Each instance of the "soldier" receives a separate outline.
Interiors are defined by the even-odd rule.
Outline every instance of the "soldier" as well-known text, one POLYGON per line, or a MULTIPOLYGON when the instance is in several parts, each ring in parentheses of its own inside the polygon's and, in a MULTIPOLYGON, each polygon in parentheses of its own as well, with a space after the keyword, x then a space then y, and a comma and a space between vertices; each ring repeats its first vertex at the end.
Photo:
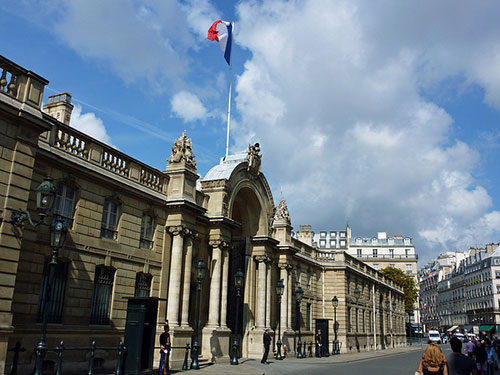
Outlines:
POLYGON ((164 324, 164 332, 160 336, 160 344, 161 348, 160 351, 160 358, 159 375, 164 375, 169 374, 169 357, 171 349, 171 343, 168 324, 164 324))

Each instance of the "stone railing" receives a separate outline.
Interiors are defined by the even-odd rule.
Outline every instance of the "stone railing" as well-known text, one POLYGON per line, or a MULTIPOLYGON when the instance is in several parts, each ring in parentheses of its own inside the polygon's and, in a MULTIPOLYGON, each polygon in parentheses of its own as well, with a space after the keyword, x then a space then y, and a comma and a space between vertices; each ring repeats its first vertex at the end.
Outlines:
POLYGON ((335 254, 334 252, 330 252, 316 251, 315 256, 316 254, 316 260, 322 262, 335 262, 335 254))
POLYGON ((49 82, 35 73, 25 69, 11 61, 0 55, 0 92, 13 98, 37 108, 40 108, 42 101, 44 88, 49 82))
POLYGON ((40 141, 46 143, 55 148, 66 152, 78 158, 98 166, 113 173, 121 176, 158 192, 164 192, 168 177, 161 172, 127 156, 115 149, 82 133, 75 129, 61 123, 56 123, 51 131, 41 134, 40 141))

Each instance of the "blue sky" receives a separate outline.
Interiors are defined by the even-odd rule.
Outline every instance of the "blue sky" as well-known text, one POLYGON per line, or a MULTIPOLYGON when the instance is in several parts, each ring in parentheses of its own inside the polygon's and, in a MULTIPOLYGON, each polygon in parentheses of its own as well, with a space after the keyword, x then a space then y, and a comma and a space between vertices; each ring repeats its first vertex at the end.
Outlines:
POLYGON ((186 129, 193 142, 199 173, 203 175, 224 156, 229 71, 218 45, 205 39, 212 21, 222 19, 236 22, 233 62, 233 98, 230 152, 242 150, 255 141, 261 143, 264 172, 271 185, 276 205, 283 194, 288 204, 294 227, 310 223, 314 229, 343 229, 348 221, 355 236, 375 236, 378 230, 412 237, 422 262, 446 250, 462 250, 500 241, 500 197, 498 161, 500 154, 500 45, 499 2, 491 1, 394 2, 390 1, 291 1, 107 0, 0 1, 1 54, 51 81, 44 96, 68 90, 75 104, 72 125, 163 171, 174 140, 186 129))

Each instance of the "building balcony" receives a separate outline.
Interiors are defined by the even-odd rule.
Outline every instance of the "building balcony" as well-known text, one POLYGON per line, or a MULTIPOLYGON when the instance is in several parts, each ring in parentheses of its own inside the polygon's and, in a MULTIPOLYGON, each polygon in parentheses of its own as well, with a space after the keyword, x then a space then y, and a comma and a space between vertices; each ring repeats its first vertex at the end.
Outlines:
POLYGON ((376 255, 370 254, 363 254, 361 255, 356 255, 356 257, 360 259, 379 260, 399 260, 403 261, 410 260, 418 260, 418 254, 400 255, 380 254, 376 255))

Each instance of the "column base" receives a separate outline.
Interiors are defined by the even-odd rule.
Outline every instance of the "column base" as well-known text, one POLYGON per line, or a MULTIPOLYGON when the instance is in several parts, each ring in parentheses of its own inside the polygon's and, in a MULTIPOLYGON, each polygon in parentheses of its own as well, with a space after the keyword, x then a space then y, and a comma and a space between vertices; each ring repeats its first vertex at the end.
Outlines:
POLYGON ((205 327, 202 331, 202 350, 201 355, 203 359, 213 363, 229 363, 230 357, 229 358, 230 350, 230 338, 231 330, 226 327, 205 327))
MULTIPOLYGON (((245 343, 244 348, 244 352, 243 356, 253 359, 261 359, 264 353, 263 338, 264 332, 264 328, 256 328, 255 330, 251 330, 247 332, 244 336, 245 343)), ((273 350, 274 338, 275 333, 272 330, 270 333, 272 340, 269 358, 272 358, 273 354, 273 350)))

